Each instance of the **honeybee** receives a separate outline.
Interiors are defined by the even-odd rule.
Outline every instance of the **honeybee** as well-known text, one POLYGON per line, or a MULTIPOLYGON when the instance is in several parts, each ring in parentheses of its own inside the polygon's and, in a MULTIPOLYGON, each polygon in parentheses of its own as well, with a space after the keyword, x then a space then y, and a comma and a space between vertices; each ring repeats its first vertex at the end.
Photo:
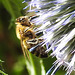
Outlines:
POLYGON ((17 38, 21 40, 21 44, 23 52, 23 53, 26 59, 26 55, 27 56, 29 60, 29 58, 28 50, 33 54, 38 57, 45 58, 43 57, 48 57, 47 53, 45 53, 45 48, 41 46, 43 45, 41 44, 43 41, 43 39, 41 38, 37 38, 37 36, 34 31, 34 29, 33 31, 34 25, 31 21, 30 23, 31 18, 32 18, 34 17, 29 18, 31 17, 26 16, 22 16, 16 19, 16 24, 15 22, 16 26, 16 32, 17 38))

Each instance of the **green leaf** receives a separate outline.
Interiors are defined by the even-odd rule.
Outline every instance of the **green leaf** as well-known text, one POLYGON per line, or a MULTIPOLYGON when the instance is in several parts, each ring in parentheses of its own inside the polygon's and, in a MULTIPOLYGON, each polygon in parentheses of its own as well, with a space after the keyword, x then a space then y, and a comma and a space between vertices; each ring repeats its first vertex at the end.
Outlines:
POLYGON ((0 73, 4 75, 9 75, 7 74, 0 70, 0 73))
POLYGON ((23 14, 20 12, 24 9, 22 8, 25 7, 25 4, 22 4, 22 0, 2 0, 2 2, 7 11, 10 13, 13 18, 15 18, 23 14))
POLYGON ((3 62, 0 58, 0 63, 4 62, 4 60, 3 62))
POLYGON ((27 66, 27 68, 29 71, 29 75, 45 75, 45 71, 43 63, 43 60, 37 57, 30 53, 29 52, 30 56, 30 64, 28 61, 26 62, 27 66), (29 65, 29 66, 28 67, 28 65, 29 65))
POLYGON ((1 0, 2 3, 5 8, 9 13, 11 17, 10 22, 9 29, 16 24, 14 23, 17 17, 21 16, 25 14, 25 10, 22 9, 24 8, 26 4, 24 3, 23 5, 22 2, 24 0, 1 0))
POLYGON ((3 70, 2 63, 3 62, 5 61, 0 60, 0 74, 3 75, 9 75, 5 73, 2 71, 3 70))

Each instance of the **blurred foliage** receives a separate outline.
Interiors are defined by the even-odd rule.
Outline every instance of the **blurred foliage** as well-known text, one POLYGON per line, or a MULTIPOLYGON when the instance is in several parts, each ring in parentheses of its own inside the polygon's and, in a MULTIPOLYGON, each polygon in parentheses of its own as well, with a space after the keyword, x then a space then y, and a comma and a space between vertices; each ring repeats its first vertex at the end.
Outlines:
POLYGON ((5 61, 0 60, 0 75, 9 75, 5 73, 2 65, 2 61, 3 62, 5 61))
MULTIPOLYGON (((23 15, 25 15, 26 12, 27 11, 22 9, 28 4, 22 4, 22 1, 24 0, 0 0, 0 59, 1 59, 6 62, 3 63, 4 72, 8 74, 9 75, 45 75, 46 71, 49 71, 47 70, 51 67, 53 62, 54 62, 55 58, 53 59, 52 60, 50 56, 50 58, 42 59, 36 57, 30 53, 30 62, 24 59, 24 58, 20 44, 20 41, 17 39, 15 31, 16 26, 15 23, 15 19, 20 16, 23 15)), ((61 72, 61 70, 58 70, 60 71, 55 74, 58 75, 64 75, 64 71, 61 72)))

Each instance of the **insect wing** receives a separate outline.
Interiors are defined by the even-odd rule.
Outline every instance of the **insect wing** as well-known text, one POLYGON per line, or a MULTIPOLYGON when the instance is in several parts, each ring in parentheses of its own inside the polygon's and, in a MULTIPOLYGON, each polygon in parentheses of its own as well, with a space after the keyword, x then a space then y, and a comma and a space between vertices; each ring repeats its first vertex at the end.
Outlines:
POLYGON ((21 39, 21 45, 22 49, 25 59, 26 59, 30 60, 28 50, 26 49, 26 45, 24 44, 24 40, 21 39))

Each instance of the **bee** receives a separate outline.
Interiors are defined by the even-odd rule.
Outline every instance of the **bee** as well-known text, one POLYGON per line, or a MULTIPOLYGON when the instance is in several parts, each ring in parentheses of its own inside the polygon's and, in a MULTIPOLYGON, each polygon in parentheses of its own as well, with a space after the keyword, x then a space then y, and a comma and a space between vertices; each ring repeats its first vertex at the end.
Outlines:
POLYGON ((26 55, 27 56, 29 60, 29 58, 28 50, 33 54, 38 57, 45 58, 43 57, 48 57, 47 53, 45 53, 45 48, 41 46, 43 45, 41 44, 43 41, 43 39, 41 38, 37 38, 37 36, 34 31, 34 29, 33 31, 34 25, 31 21, 30 23, 31 18, 33 19, 34 17, 29 18, 31 17, 26 16, 22 16, 16 19, 16 24, 15 22, 16 26, 16 34, 18 39, 20 39, 23 52, 23 53, 26 59, 26 55))

